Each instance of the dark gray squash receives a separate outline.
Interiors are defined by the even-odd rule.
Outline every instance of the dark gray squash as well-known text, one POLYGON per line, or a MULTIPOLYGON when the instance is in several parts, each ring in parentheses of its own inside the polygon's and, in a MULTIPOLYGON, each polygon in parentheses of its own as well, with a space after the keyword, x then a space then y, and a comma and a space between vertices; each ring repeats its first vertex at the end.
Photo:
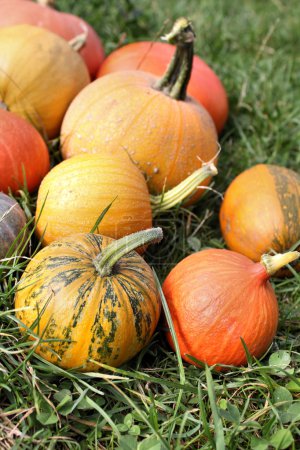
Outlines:
POLYGON ((0 259, 15 254, 21 254, 27 236, 27 232, 25 227, 26 223, 26 217, 24 212, 17 202, 12 198, 0 191, 0 259))

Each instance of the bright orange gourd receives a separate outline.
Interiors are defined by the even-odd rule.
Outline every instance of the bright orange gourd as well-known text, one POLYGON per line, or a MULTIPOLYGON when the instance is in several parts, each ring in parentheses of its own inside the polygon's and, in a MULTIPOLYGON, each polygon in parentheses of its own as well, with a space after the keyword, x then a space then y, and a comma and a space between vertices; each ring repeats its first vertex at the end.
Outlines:
POLYGON ((40 5, 34 2, 17 0, 0 0, 0 27, 22 24, 27 24, 42 27, 60 36, 68 41, 83 33, 86 33, 86 43, 79 52, 86 64, 92 78, 94 78, 104 58, 104 52, 101 41, 93 28, 86 22, 82 19, 72 14, 60 12, 45 6, 40 5))
POLYGON ((222 233, 226 243, 229 248, 245 255, 255 261, 259 261, 262 254, 270 251, 283 252, 288 250, 300 240, 300 176, 295 172, 284 167, 266 164, 259 164, 239 174, 232 182, 226 191, 220 212, 220 221, 222 233))
MULTIPOLYGON (((65 159, 82 152, 91 153, 127 153, 145 175, 150 192, 158 194, 177 185, 200 166, 200 160, 208 161, 216 157, 218 149, 216 129, 211 118, 205 109, 186 95, 186 87, 190 74, 193 56, 193 46, 194 34, 190 23, 183 18, 176 22, 172 31, 168 36, 169 40, 177 43, 178 49, 165 76, 160 80, 148 73, 135 71, 114 73, 98 79, 80 93, 72 103, 65 116, 62 127, 62 154, 65 159), (180 64, 180 71, 176 70, 180 64)), ((194 198, 199 198, 203 192, 199 190, 194 198)))
MULTIPOLYGON (((195 364, 188 355, 210 365, 220 364, 237 366, 246 364, 247 360, 242 341, 243 340, 252 356, 259 358, 267 351, 275 335, 278 322, 278 307, 275 293, 269 281, 270 276, 283 266, 299 257, 300 253, 296 252, 291 252, 274 256, 264 255, 260 263, 254 263, 248 258, 240 254, 229 250, 217 249, 207 249, 189 256, 180 262, 170 273, 163 284, 163 291, 166 298, 174 326, 182 357, 189 363, 195 364)), ((168 331, 167 338, 172 347, 174 347, 171 335, 168 331)))
POLYGON ((44 131, 49 138, 53 138, 59 134, 61 122, 68 106, 72 100, 81 89, 89 83, 90 79, 86 66, 82 59, 70 46, 65 40, 47 30, 29 25, 18 25, 0 29, 0 100, 11 111, 27 119, 38 129, 44 131))
POLYGON ((199 184, 207 178, 216 174, 216 169, 213 164, 204 166, 193 174, 179 186, 165 193, 163 198, 156 196, 150 196, 145 180, 138 168, 133 164, 126 154, 118 155, 86 154, 78 155, 59 164, 52 169, 43 180, 38 192, 36 215, 36 230, 38 237, 43 239, 43 244, 47 245, 55 240, 72 234, 91 231, 99 216, 112 201, 113 203, 97 228, 97 232, 114 238, 118 238, 131 233, 151 227, 152 223, 152 213, 171 208, 193 193, 199 184))
MULTIPOLYGON (((170 60, 175 52, 175 46, 166 43, 145 41, 131 43, 115 50, 105 59, 98 73, 98 77, 100 77, 116 71, 133 70, 139 70, 152 73, 157 76, 162 76, 165 71, 170 60)), ((221 132, 228 117, 228 101, 226 92, 220 80, 212 69, 201 59, 197 56, 194 56, 191 77, 187 89, 187 93, 201 104, 210 114, 216 126, 218 132, 221 132)))
POLYGON ((34 350, 49 361, 64 368, 85 371, 101 370, 99 363, 118 366, 135 356, 150 340, 155 329, 160 315, 161 305, 152 270, 143 259, 133 250, 137 247, 153 242, 159 242, 162 238, 161 228, 156 228, 137 233, 116 241, 104 236, 92 234, 77 234, 53 243, 36 254, 27 267, 19 283, 15 298, 16 316, 28 329, 33 326, 31 339, 42 338, 34 350))
POLYGON ((22 118, 13 113, 3 110, 0 106, 0 191, 9 192, 9 188, 14 194, 25 186, 29 192, 33 192, 39 185, 41 181, 50 168, 49 152, 45 143, 38 131, 29 123, 22 118))

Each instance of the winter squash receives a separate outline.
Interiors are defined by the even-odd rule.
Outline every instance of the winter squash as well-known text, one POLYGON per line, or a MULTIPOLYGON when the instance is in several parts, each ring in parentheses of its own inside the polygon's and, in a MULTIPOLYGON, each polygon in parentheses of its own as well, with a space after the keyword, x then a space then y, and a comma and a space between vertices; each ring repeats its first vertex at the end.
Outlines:
POLYGON ((94 78, 104 58, 104 50, 100 39, 94 29, 86 22, 82 19, 72 14, 60 12, 48 7, 30 1, 12 0, 0 0, 0 27, 10 26, 20 24, 27 24, 42 27, 56 34, 69 41, 81 34, 86 34, 86 43, 79 52, 86 64, 92 78, 94 78))
POLYGON ((288 250, 300 240, 300 176, 295 172, 284 167, 266 164, 258 164, 243 172, 236 177, 229 186, 225 194, 220 211, 220 223, 223 236, 228 247, 233 250, 243 254, 255 261, 259 261, 262 254, 273 250, 280 253, 288 250))
POLYGON ((81 89, 89 83, 90 79, 87 69, 82 59, 70 46, 65 40, 50 32, 40 28, 29 25, 18 25, 0 29, 0 100, 10 112, 14 112, 28 120, 37 128, 44 131, 50 139, 58 135, 63 116, 70 102, 81 89))
MULTIPOLYGON (((268 279, 280 268, 299 257, 300 253, 296 252, 290 252, 273 256, 264 255, 259 263, 255 263, 245 256, 229 250, 221 249, 208 249, 193 254, 182 260, 169 274, 163 284, 163 291, 168 304, 180 350, 182 356, 187 362, 198 365, 197 361, 191 359, 190 356, 209 365, 218 365, 216 369, 221 369, 221 365, 230 365, 239 366, 248 363, 242 339, 246 345, 250 354, 257 358, 261 357, 268 349, 275 335, 278 322, 278 307, 275 293, 268 279)), ((174 349, 174 344, 169 330, 166 335, 170 344, 174 349)))
POLYGON ((0 259, 11 256, 15 254, 19 254, 25 252, 27 234, 25 224, 26 226, 26 217, 24 212, 17 202, 12 198, 0 191, 0 259))
MULTIPOLYGON (((194 33, 190 23, 184 19, 179 19, 167 37, 170 42, 177 42, 178 49, 164 77, 160 80, 148 73, 136 71, 117 72, 95 80, 76 97, 70 106, 64 118, 61 136, 62 154, 65 159, 80 153, 97 153, 108 152, 119 154, 126 152, 145 175, 150 192, 154 195, 173 188, 199 167, 199 160, 208 161, 216 157, 218 151, 217 136, 214 124, 206 110, 186 95, 186 89, 192 65, 194 33)), ((203 192, 199 190, 195 197, 200 197, 203 192)))
MULTIPOLYGON (((175 46, 161 42, 144 41, 131 43, 115 50, 105 59, 98 73, 98 77, 117 71, 132 70, 139 70, 152 73, 157 76, 162 76, 167 67, 167 65, 175 52, 175 46)), ((201 59, 195 55, 193 59, 193 66, 190 80, 187 89, 187 93, 201 104, 210 114, 220 134, 228 117, 228 101, 226 92, 220 80, 212 69, 201 59)))
POLYGON ((159 242, 162 238, 161 228, 155 228, 127 236, 117 241, 104 236, 92 234, 77 234, 55 242, 41 250, 30 262, 21 278, 15 298, 18 319, 29 328, 34 324, 32 339, 42 338, 35 351, 51 362, 67 369, 77 369, 83 371, 101 370, 97 363, 119 366, 137 354, 150 340, 159 318, 161 305, 152 271, 143 258, 133 251, 137 247, 152 242, 159 242))
POLYGON ((126 154, 117 155, 91 154, 82 154, 69 159, 55 166, 43 180, 38 192, 36 215, 36 233, 45 246, 67 235, 83 232, 90 232, 102 211, 113 202, 110 208, 97 228, 97 232, 114 238, 118 238, 137 231, 151 227, 152 223, 152 214, 157 214, 159 211, 169 209, 189 197, 206 178, 216 174, 216 168, 212 163, 204 166, 194 173, 179 186, 161 196, 150 196, 147 187, 145 180, 138 168, 133 164, 126 154))
POLYGON ((0 171, 1 175, 0 180, 0 189, 6 193, 10 190, 15 193, 24 186, 32 193, 39 185, 41 181, 50 168, 49 153, 46 145, 41 136, 33 126, 22 118, 13 113, 3 110, 0 105, 0 171))

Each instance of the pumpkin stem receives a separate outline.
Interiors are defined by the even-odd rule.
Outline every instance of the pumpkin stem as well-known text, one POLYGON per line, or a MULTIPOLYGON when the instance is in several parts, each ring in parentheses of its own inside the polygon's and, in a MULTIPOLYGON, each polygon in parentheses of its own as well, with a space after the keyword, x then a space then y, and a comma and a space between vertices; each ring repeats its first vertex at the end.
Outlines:
POLYGON ((274 275, 277 271, 286 265, 294 261, 300 257, 300 252, 296 251, 293 251, 282 254, 270 255, 266 254, 262 255, 260 262, 262 263, 265 268, 269 276, 270 276, 274 275))
POLYGON ((111 275, 114 265, 118 262, 120 258, 139 247, 151 242, 152 243, 157 243, 161 241, 163 237, 163 233, 160 227, 144 230, 131 234, 120 239, 114 241, 110 244, 95 258, 93 262, 100 276, 102 277, 111 275))
POLYGON ((185 18, 178 18, 174 24, 171 32, 161 38, 171 44, 176 44, 176 51, 169 64, 163 77, 157 81, 153 88, 164 92, 172 98, 179 100, 185 100, 187 87, 190 79, 192 69, 194 52, 194 46, 195 34, 191 22, 185 18))
POLYGON ((87 33, 87 30, 82 33, 69 40, 68 43, 72 48, 74 51, 79 52, 86 44, 88 32, 87 33))
POLYGON ((170 209, 185 200, 192 195, 201 183, 207 178, 212 176, 217 175, 218 172, 216 167, 212 161, 208 163, 204 163, 201 168, 197 170, 184 180, 175 187, 168 191, 160 195, 150 195, 150 200, 153 214, 170 209))

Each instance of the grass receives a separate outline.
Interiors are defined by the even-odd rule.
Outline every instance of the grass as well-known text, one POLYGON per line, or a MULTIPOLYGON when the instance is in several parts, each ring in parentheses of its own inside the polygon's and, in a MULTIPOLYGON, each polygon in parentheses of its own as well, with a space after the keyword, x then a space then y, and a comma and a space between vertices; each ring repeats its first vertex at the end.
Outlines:
MULTIPOLYGON (((273 280, 280 304, 280 322, 277 336, 267 355, 260 361, 250 361, 245 368, 232 368, 224 374, 217 374, 206 367, 202 370, 186 364, 166 344, 161 323, 150 344, 137 357, 119 369, 105 367, 98 373, 80 374, 58 368, 34 355, 30 346, 20 335, 13 311, 13 296, 17 280, 26 265, 27 259, 16 257, 12 264, 0 262, 1 291, 0 298, 0 449, 120 449, 124 450, 195 449, 300 449, 300 352, 299 335, 300 301, 299 274, 287 280, 273 280)), ((202 0, 178 1, 166 0, 101 0, 80 1, 74 0, 57 0, 58 8, 79 14, 90 22, 102 37, 107 53, 120 44, 138 39, 157 39, 166 20, 167 29, 177 16, 187 15, 192 19, 198 36, 196 50, 215 70, 223 81, 229 96, 231 114, 220 140, 222 148, 218 174, 213 187, 222 193, 234 176, 247 167, 260 162, 273 163, 299 170, 300 106, 299 80, 300 58, 298 49, 300 4, 297 0, 286 2, 282 0, 202 0)), ((188 254, 207 246, 224 247, 217 220, 221 197, 209 192, 193 210, 180 209, 170 214, 163 214, 158 219, 165 232, 165 244, 149 250, 146 256, 162 280, 174 264, 188 254)), ((34 199, 24 194, 20 200, 29 218, 34 212, 34 199)), ((36 245, 33 237, 32 252, 36 245)))

